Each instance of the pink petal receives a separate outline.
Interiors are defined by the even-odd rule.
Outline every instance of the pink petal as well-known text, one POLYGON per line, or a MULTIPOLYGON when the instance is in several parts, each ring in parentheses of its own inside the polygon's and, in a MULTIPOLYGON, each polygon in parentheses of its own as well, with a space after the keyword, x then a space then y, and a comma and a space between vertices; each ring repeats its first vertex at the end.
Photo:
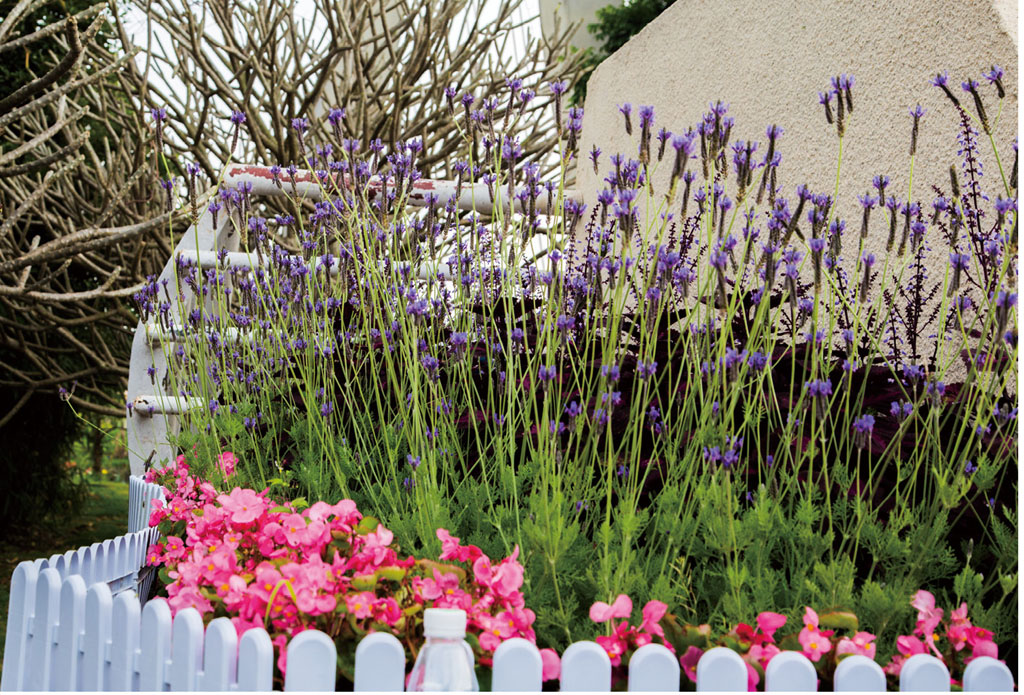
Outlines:
POLYGON ((787 621, 786 616, 768 611, 760 613, 757 617, 757 623, 760 630, 768 636, 773 636, 775 631, 783 626, 787 621))
POLYGON ((550 648, 540 650, 543 665, 542 672, 542 679, 545 681, 558 679, 560 675, 561 664, 559 654, 550 648))
POLYGON ((696 682, 696 666, 703 654, 703 650, 695 646, 690 646, 684 654, 680 658, 680 664, 685 674, 691 681, 696 682))
POLYGON ((629 618, 632 611, 632 601, 626 594, 620 594, 612 605, 612 617, 629 618))

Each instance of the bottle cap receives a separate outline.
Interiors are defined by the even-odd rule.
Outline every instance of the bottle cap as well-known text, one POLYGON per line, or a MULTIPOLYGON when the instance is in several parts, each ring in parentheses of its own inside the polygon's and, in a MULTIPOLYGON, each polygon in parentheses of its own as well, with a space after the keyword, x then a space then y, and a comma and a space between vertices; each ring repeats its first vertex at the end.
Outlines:
POLYGON ((424 617, 425 637, 458 638, 464 638, 467 620, 466 611, 459 609, 447 609, 431 608, 425 610, 424 617))

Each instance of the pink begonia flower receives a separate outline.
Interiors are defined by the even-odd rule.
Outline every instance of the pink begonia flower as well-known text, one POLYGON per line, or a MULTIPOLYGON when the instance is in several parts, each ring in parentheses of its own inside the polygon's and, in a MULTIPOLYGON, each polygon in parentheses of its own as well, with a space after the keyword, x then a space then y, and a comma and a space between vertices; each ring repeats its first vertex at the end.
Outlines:
POLYGON ((816 662, 820 660, 821 655, 831 650, 832 646, 828 636, 820 631, 818 615, 810 607, 806 607, 804 622, 804 627, 798 635, 798 640, 803 648, 804 654, 812 661, 816 662))
POLYGON ((774 633, 787 622, 786 616, 768 611, 759 613, 756 621, 759 629, 768 637, 770 641, 774 642, 774 633))
POLYGON ((920 589, 911 600, 911 606, 918 609, 917 625, 914 632, 921 635, 928 647, 932 649, 940 659, 942 655, 935 644, 937 636, 935 631, 943 616, 943 609, 935 607, 935 598, 931 593, 920 589))
POLYGON ((542 670, 542 680, 546 681, 560 678, 561 665, 560 658, 556 651, 550 648, 540 650, 543 665, 542 670))
POLYGON ((973 629, 969 622, 965 624, 952 624, 947 632, 947 638, 956 651, 961 651, 966 646, 968 646, 968 640, 973 629))
POLYGON ((388 546, 392 543, 394 537, 391 531, 380 524, 375 530, 365 536, 365 544, 362 551, 369 553, 372 556, 374 565, 378 566, 383 563, 388 556, 391 550, 388 546))
POLYGON ((590 609, 589 616, 591 620, 597 623, 605 622, 614 618, 629 618, 632 611, 632 601, 626 594, 620 594, 611 606, 606 603, 599 601, 594 603, 590 609))
POLYGON ((950 618, 953 625, 969 624, 968 615, 968 607, 966 602, 962 602, 960 607, 951 611, 950 618))
POLYGON ((235 487, 229 495, 220 495, 217 499, 225 511, 229 513, 231 522, 237 524, 243 525, 251 523, 260 517, 266 509, 266 500, 253 490, 235 487))
POLYGON ((971 657, 965 660, 965 664, 974 659, 981 656, 990 656, 998 659, 998 648, 993 639, 995 634, 985 628, 974 627, 969 629, 967 640, 972 649, 971 657))
POLYGON ((379 622, 392 626, 401 618, 402 614, 400 606, 394 598, 389 596, 378 600, 374 606, 374 619, 379 622))
POLYGON ((497 595, 503 598, 510 599, 516 595, 524 580, 524 567, 515 561, 518 554, 518 545, 511 556, 504 560, 495 568, 489 585, 497 595))
POLYGON ((478 621, 482 630, 479 636, 479 642, 482 649, 491 652, 497 649, 504 640, 514 636, 516 631, 506 621, 487 616, 480 616, 478 621))
POLYGON ((665 603, 655 600, 651 600, 642 608, 643 619, 640 626, 640 630, 665 639, 664 630, 659 623, 666 613, 668 607, 665 603))
POLYGON ((900 654, 906 657, 926 653, 927 649, 924 643, 916 637, 908 635, 902 635, 897 637, 897 649, 900 654))
POLYGON ((751 646, 747 653, 746 657, 757 662, 764 668, 766 668, 771 659, 778 655, 781 651, 775 644, 770 643, 766 644, 756 644, 751 646))
POLYGON ((837 655, 850 654, 862 655, 874 659, 875 653, 874 635, 866 632, 861 631, 856 633, 853 638, 845 637, 841 638, 836 647, 836 651, 837 655))
POLYGON ((359 619, 370 617, 373 613, 374 605, 376 601, 376 596, 371 592, 366 591, 353 595, 349 595, 345 597, 347 608, 350 613, 359 619))
POLYGON ((449 596, 454 595, 460 587, 459 577, 453 573, 441 573, 436 567, 433 571, 434 578, 413 578, 414 586, 418 587, 421 595, 428 600, 435 600, 445 595, 449 596))
POLYGON ((217 464, 223 475, 226 478, 230 477, 234 472, 239 459, 231 452, 222 452, 217 459, 217 464))
POLYGON ((703 654, 703 650, 695 646, 690 646, 684 654, 680 658, 680 662, 682 669, 685 674, 692 682, 696 683, 696 668, 699 661, 703 654))

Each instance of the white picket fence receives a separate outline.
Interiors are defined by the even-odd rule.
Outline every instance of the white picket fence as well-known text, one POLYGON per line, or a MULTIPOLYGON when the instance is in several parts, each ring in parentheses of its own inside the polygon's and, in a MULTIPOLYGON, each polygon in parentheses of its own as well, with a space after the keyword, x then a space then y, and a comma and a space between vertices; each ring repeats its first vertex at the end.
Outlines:
POLYGON ((128 532, 135 532, 149 528, 149 521, 152 504, 153 499, 165 500, 163 487, 157 484, 145 482, 144 477, 132 475, 129 479, 129 511, 128 532))
MULTIPOLYGON (((275 655, 268 633, 261 628, 248 630, 239 638, 229 618, 216 618, 206 628, 197 610, 182 609, 173 619, 167 601, 157 598, 142 606, 133 591, 115 594, 104 580, 88 586, 84 576, 36 561, 19 564, 14 575, 0 690, 125 691, 271 691, 275 655)), ((335 643, 319 630, 302 632, 288 644, 285 691, 334 691, 337 657, 335 643)), ((407 664, 403 647, 391 634, 377 633, 362 639, 356 651, 354 688, 358 691, 402 692, 407 664)), ((492 690, 540 692, 543 662, 536 647, 524 639, 509 639, 494 654, 492 690)), ((611 685, 611 665, 607 653, 595 642, 576 642, 562 656, 561 691, 609 692, 611 685)), ((630 691, 677 692, 681 684, 679 659, 662 645, 650 644, 638 650, 629 663, 628 686, 630 691)), ((724 647, 707 651, 697 665, 697 690, 746 692, 747 667, 738 654, 724 647)), ((765 678, 766 690, 812 692, 817 689, 817 676, 812 664, 802 654, 787 651, 771 660, 765 678)), ((839 663, 835 676, 836 691, 882 692, 887 686, 882 669, 868 657, 849 656, 839 663)), ((906 661, 900 679, 901 691, 950 691, 949 674, 943 662, 930 655, 917 655, 906 661)), ((1008 667, 993 658, 981 657, 969 665, 964 676, 965 691, 1013 691, 1013 679, 1008 667)), ((146 539, 143 531, 134 546, 146 539)))

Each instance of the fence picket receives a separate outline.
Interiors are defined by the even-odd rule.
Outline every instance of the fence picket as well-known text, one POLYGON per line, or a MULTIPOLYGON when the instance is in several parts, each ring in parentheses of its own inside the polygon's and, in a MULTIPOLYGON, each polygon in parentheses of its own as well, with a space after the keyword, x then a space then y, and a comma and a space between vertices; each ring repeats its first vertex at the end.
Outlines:
POLYGON ((810 660, 800 652, 792 651, 785 651, 772 658, 765 670, 765 691, 783 691, 816 692, 818 685, 818 678, 816 670, 810 660))
POLYGON ((64 555, 55 555, 50 558, 49 565, 50 568, 55 570, 61 578, 62 580, 68 576, 67 571, 67 561, 64 555))
POLYGON ((197 688, 204 691, 226 692, 231 690, 236 679, 237 667, 236 662, 239 642, 237 633, 229 618, 222 617, 214 619, 207 627, 203 647, 203 672, 197 680, 197 688))
POLYGON ((139 659, 139 688, 143 691, 162 691, 166 682, 165 671, 170 655, 172 622, 170 608, 164 599, 156 599, 147 603, 142 610, 140 637, 141 653, 139 659))
POLYGON ((113 605, 111 627, 111 639, 109 655, 109 687, 114 691, 137 691, 139 683, 136 665, 138 659, 141 609, 138 600, 129 593, 122 593, 112 599, 113 605))
POLYGON ((189 607, 178 612, 173 618, 171 644, 171 662, 167 668, 166 680, 169 684, 172 692, 193 691, 198 689, 197 676, 203 665, 203 653, 204 627, 202 617, 196 609, 189 607))
POLYGON ((561 675, 561 691, 584 691, 609 692, 611 683, 611 664, 608 655, 603 648, 594 642, 586 641, 574 642, 567 648, 562 658, 561 675))
POLYGON ((93 583, 105 581, 105 568, 107 549, 105 543, 94 543, 91 547, 93 554, 90 577, 88 583, 93 583))
POLYGON ((103 691, 108 689, 110 684, 106 655, 110 647, 113 601, 109 588, 105 584, 97 583, 89 587, 86 593, 85 608, 85 627, 87 631, 83 639, 84 652, 82 659, 80 685, 82 691, 103 691))
MULTIPOLYGON (((377 691, 382 692, 404 692, 405 652, 400 641, 393 634, 382 632, 375 632, 363 638, 357 646, 355 654, 354 691, 359 692, 377 691)), ((495 658, 495 668, 497 669, 497 652, 495 658)))
POLYGON ((628 691, 669 692, 679 692, 680 686, 680 664, 675 655, 663 645, 651 643, 639 648, 631 658, 629 663, 628 686, 628 691))
POLYGON ((871 658, 861 655, 851 655, 843 658, 838 664, 833 677, 834 688, 835 692, 885 692, 887 687, 885 674, 880 666, 871 658))
POLYGON ((1006 664, 994 658, 986 656, 981 656, 972 660, 965 669, 963 679, 963 688, 965 692, 978 692, 982 691, 997 692, 1012 692, 1014 688, 1013 676, 1006 664))
POLYGON ((747 692, 748 672, 745 663, 739 655, 734 651, 725 647, 716 647, 705 652, 697 663, 697 691, 710 692, 747 692))
POLYGON ((929 654, 917 654, 907 659, 904 663, 900 672, 900 692, 950 692, 950 678, 948 670, 941 660, 929 654))
POLYGON ((27 660, 27 648, 28 632, 31 626, 36 587, 40 575, 35 563, 26 561, 18 564, 12 575, 8 607, 3 668, 0 672, 0 691, 24 690, 23 682, 27 660))
POLYGON ((539 652, 533 643, 521 638, 512 638, 501 643, 495 651, 493 659, 492 692, 513 692, 517 691, 540 692, 542 685, 543 662, 539 652))
POLYGON ((243 633, 238 649, 238 673, 237 690, 245 692, 266 692, 272 690, 273 682, 274 653, 272 643, 268 634, 263 628, 250 629, 243 633))
POLYGON ((306 630, 295 636, 287 646, 287 668, 285 679, 284 690, 293 692, 306 691, 334 691, 337 656, 336 648, 332 640, 323 632, 316 630, 306 630))
POLYGON ((85 631, 85 608, 86 588, 81 576, 70 575, 63 582, 61 588, 58 626, 54 657, 51 685, 55 691, 74 691, 80 688, 81 655, 79 650, 80 636, 85 631))
POLYGON ((53 662, 55 639, 55 629, 59 615, 59 605, 61 581, 58 573, 48 566, 40 572, 35 595, 35 608, 27 644, 27 659, 25 675, 23 682, 25 690, 47 690, 50 684, 51 666, 53 662))

